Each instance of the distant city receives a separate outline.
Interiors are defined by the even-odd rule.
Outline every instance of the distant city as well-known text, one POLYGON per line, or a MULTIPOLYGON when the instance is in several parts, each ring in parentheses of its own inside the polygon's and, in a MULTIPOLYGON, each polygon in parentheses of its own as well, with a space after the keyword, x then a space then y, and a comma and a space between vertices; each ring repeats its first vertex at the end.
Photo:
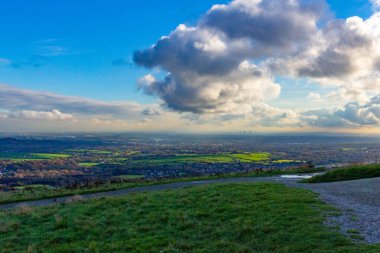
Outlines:
POLYGON ((345 165, 362 164, 374 164, 380 162, 380 144, 378 138, 368 137, 328 136, 258 135, 179 135, 157 134, 84 134, 56 135, 11 135, 0 139, 0 187, 4 190, 10 190, 29 185, 45 185, 65 187, 81 187, 108 182, 116 182, 124 180, 162 179, 184 177, 281 170, 308 167, 323 167, 328 169, 345 165))

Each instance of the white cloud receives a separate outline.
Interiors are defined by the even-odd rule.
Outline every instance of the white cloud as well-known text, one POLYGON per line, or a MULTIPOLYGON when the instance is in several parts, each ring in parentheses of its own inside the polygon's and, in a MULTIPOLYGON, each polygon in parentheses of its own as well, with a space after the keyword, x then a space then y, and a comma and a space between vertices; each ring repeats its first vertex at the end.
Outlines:
POLYGON ((378 9, 380 6, 380 0, 370 0, 370 1, 375 9, 378 9))
POLYGON ((272 57, 282 57, 306 50, 318 34, 317 22, 324 5, 321 1, 300 2, 292 0, 236 0, 226 5, 215 5, 201 18, 196 26, 181 25, 168 36, 164 36, 151 47, 145 50, 134 52, 134 63, 149 68, 161 68, 169 73, 164 80, 158 80, 150 74, 140 79, 137 83, 147 94, 157 96, 163 100, 169 108, 180 112, 205 113, 221 113, 238 114, 251 113, 255 106, 266 102, 279 96, 281 88, 274 80, 274 76, 260 65, 253 62, 272 57))
POLYGON ((225 43, 216 35, 210 34, 210 36, 207 41, 199 42, 201 41, 195 41, 194 43, 194 47, 200 50, 202 50, 206 52, 221 52, 227 49, 227 47, 225 43))
MULTIPOLYGON (((116 118, 121 118, 138 119, 143 115, 143 112, 147 105, 143 105, 136 102, 125 101, 115 102, 108 102, 84 98, 80 97, 66 96, 52 93, 27 90, 4 85, 0 85, 0 109, 13 112, 26 111, 36 111, 45 112, 57 110, 58 111, 81 116, 94 116, 99 115, 108 116, 116 118)), ((151 105, 150 108, 155 108, 159 105, 151 105)))
MULTIPOLYGON (((134 53, 133 61, 138 65, 147 68, 154 73, 143 76, 137 81, 139 89, 150 95, 158 97, 165 107, 171 110, 165 110, 156 104, 144 105, 128 101, 110 102, 18 89, 0 84, 0 120, 12 114, 14 119, 36 118, 51 121, 69 121, 71 117, 82 119, 91 119, 89 123, 99 126, 138 127, 149 127, 158 122, 169 122, 163 127, 189 125, 221 127, 263 126, 294 127, 343 127, 378 126, 380 122, 380 99, 374 95, 380 94, 380 12, 375 11, 369 18, 351 17, 345 20, 336 19, 326 15, 327 9, 323 0, 234 0, 228 4, 215 5, 192 26, 180 25, 167 36, 163 36, 151 47, 134 53), (332 103, 335 107, 304 112, 298 99, 298 109, 277 108, 271 105, 280 95, 282 88, 276 81, 287 77, 293 81, 304 80, 311 85, 316 85, 308 95, 303 97, 303 102, 332 103)), ((379 0, 371 0, 375 8, 380 6, 379 0)), ((46 48, 54 52, 59 52, 61 48, 46 48)), ((0 64, 11 64, 5 59, 0 59, 0 64)), ((114 64, 125 65, 122 59, 114 64)))
POLYGON ((58 110, 48 111, 37 111, 24 110, 17 112, 8 114, 7 116, 8 118, 19 119, 44 120, 74 120, 74 116, 70 114, 63 113, 58 110))
POLYGON ((359 17, 351 17, 345 20, 331 20, 325 27, 321 29, 321 36, 318 41, 308 50, 286 58, 275 58, 267 59, 265 65, 274 73, 278 75, 289 76, 295 78, 307 78, 313 82, 321 85, 324 87, 328 86, 334 89, 329 96, 329 97, 335 101, 339 100, 343 102, 354 101, 358 101, 363 102, 368 101, 370 97, 378 94, 380 87, 380 13, 374 13, 372 16, 365 20, 359 17))
POLYGON ((374 96, 366 103, 351 102, 339 108, 324 109, 320 109, 303 112, 298 114, 299 121, 299 125, 306 126, 326 128, 356 128, 370 126, 380 126, 380 96, 374 96))
POLYGON ((123 126, 129 126, 130 124, 129 122, 125 120, 115 119, 107 119, 93 118, 89 121, 93 124, 99 126, 112 126, 116 125, 123 126))
POLYGON ((257 103, 261 103, 266 100, 278 97, 280 93, 281 87, 273 81, 272 77, 262 71, 256 66, 247 62, 243 62, 238 68, 227 75, 217 76, 200 76, 194 73, 174 76, 168 75, 164 81, 157 81, 153 83, 147 83, 142 87, 147 94, 152 94, 157 95, 163 99, 169 108, 181 111, 197 113, 224 113, 239 114, 250 113, 253 106, 257 103))
MULTIPOLYGON (((305 99, 320 103, 328 101, 335 104, 349 104, 352 100, 360 104, 366 103, 380 91, 380 12, 374 12, 372 16, 365 20, 356 16, 343 20, 331 18, 326 20, 328 11, 323 1, 279 0, 235 0, 228 4, 216 5, 203 15, 195 26, 181 25, 168 36, 164 36, 149 49, 135 52, 134 57, 135 63, 146 68, 161 68, 169 73, 164 80, 159 80, 151 75, 145 77, 140 80, 140 86, 147 94, 156 96, 163 100, 167 107, 177 111, 204 114, 220 114, 215 117, 233 118, 234 115, 256 115, 251 121, 258 124, 264 120, 268 126, 272 118, 285 122, 287 118, 296 123, 297 114, 285 109, 268 110, 271 100, 278 98, 282 87, 274 81, 278 77, 287 77, 295 80, 304 79, 328 88, 326 97, 322 97, 318 91, 310 93, 305 99), (256 110, 260 107, 269 114, 268 118, 258 115, 256 110)), ((329 113, 337 117, 336 121, 352 122, 351 119, 341 117, 332 112, 323 111, 324 118, 330 118, 329 113)), ((303 115, 304 119, 312 123, 319 115, 303 115)), ((371 2, 378 7, 380 1, 376 0, 371 2)), ((364 124, 369 121, 356 121, 364 124)))
POLYGON ((320 94, 321 93, 311 92, 307 95, 307 99, 308 99, 314 102, 323 102, 323 100, 320 94))

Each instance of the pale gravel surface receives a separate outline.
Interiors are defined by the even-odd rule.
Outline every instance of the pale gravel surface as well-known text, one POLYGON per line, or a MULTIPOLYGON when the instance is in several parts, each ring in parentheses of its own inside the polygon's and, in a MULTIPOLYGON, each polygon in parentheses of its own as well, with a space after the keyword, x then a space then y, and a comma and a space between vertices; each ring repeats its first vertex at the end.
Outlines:
POLYGON ((342 229, 342 233, 352 229, 359 231, 367 243, 380 243, 380 178, 374 178, 370 179, 366 179, 350 181, 328 183, 312 184, 307 184, 287 183, 288 185, 293 186, 300 187, 312 190, 318 193, 323 201, 341 210, 343 215, 336 217, 332 217, 342 229))
MULTIPOLYGON (((235 178, 211 180, 174 183, 133 188, 114 191, 81 195, 82 198, 86 199, 115 196, 121 196, 133 193, 152 191, 157 191, 181 188, 199 185, 204 185, 217 183, 272 182, 276 182, 283 183, 291 187, 302 188, 312 190, 320 195, 321 200, 341 210, 342 215, 338 217, 330 217, 330 221, 335 222, 340 226, 343 233, 350 229, 355 229, 364 237, 366 242, 371 243, 380 243, 380 178, 367 179, 351 181, 329 183, 313 184, 303 184, 297 183, 298 179, 281 178, 279 175, 274 177, 250 178, 235 178)), ((72 201, 74 197, 61 197, 61 198, 6 204, 0 205, 0 209, 9 209, 27 205, 32 207, 49 205, 57 203, 66 203, 72 201)))

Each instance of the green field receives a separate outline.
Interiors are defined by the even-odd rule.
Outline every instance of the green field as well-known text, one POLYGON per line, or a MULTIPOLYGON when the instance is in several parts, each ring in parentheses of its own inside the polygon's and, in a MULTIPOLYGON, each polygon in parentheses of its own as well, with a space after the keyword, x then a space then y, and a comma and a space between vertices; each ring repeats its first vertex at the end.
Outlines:
POLYGON ((68 158, 72 155, 66 154, 59 154, 43 153, 34 153, 31 155, 41 159, 57 159, 68 158))
POLYGON ((8 160, 16 162, 21 161, 29 161, 38 160, 57 159, 61 159, 68 158, 72 155, 66 154, 65 154, 45 153, 0 153, 0 160, 8 160))
POLYGON ((101 163, 89 162, 81 162, 83 163, 78 163, 79 166, 84 167, 93 167, 98 165, 101 163))
POLYGON ((242 154, 228 154, 206 155, 191 154, 185 155, 178 155, 170 157, 158 158, 152 158, 148 156, 140 159, 136 159, 129 161, 133 164, 159 165, 168 164, 173 164, 196 163, 230 163, 238 161, 245 163, 256 162, 260 162, 269 160, 271 154, 267 153, 246 153, 242 154))
POLYGON ((100 199, 42 208, 31 209, 26 207, 10 212, 0 212, 0 244, 3 252, 149 252, 172 252, 243 253, 256 252, 260 253, 281 252, 301 253, 308 252, 359 252, 379 252, 380 246, 354 243, 351 239, 340 234, 335 230, 325 227, 323 223, 327 214, 337 215, 335 210, 319 201, 317 195, 309 191, 291 188, 278 184, 261 183, 259 184, 232 184, 203 186, 163 192, 137 194, 123 197, 100 199))
POLYGON ((139 151, 133 151, 126 153, 127 156, 131 156, 138 155, 142 152, 139 151))
POLYGON ((173 164, 195 163, 226 163, 233 162, 233 158, 229 156, 225 155, 177 155, 172 157, 158 158, 153 158, 147 157, 140 159, 130 160, 131 164, 143 164, 152 165, 173 164))
POLYGON ((75 153, 87 153, 101 155, 110 155, 114 153, 111 151, 105 150, 89 149, 69 149, 65 151, 68 151, 66 152, 75 153))
POLYGON ((14 187, 15 190, 20 191, 31 191, 40 190, 55 189, 55 187, 39 184, 28 184, 30 185, 20 186, 14 187))
POLYGON ((281 163, 279 164, 284 163, 291 163, 296 162, 300 162, 302 161, 289 160, 283 159, 281 160, 277 160, 273 162, 276 163, 281 163))
POLYGON ((252 153, 236 154, 232 154, 231 156, 237 159, 241 162, 245 163, 246 162, 256 162, 265 161, 270 159, 270 154, 268 153, 262 152, 264 153, 252 153))
POLYGON ((116 177, 120 178, 124 180, 133 179, 141 179, 145 177, 144 175, 121 175, 116 177))
POLYGON ((126 162, 130 159, 123 157, 113 157, 107 160, 107 164, 111 164, 120 165, 126 164, 126 162))
POLYGON ((342 168, 332 170, 322 175, 318 175, 313 177, 309 179, 303 180, 303 182, 312 183, 332 182, 341 181, 353 180, 369 178, 380 177, 380 165, 378 164, 376 165, 365 165, 342 168))

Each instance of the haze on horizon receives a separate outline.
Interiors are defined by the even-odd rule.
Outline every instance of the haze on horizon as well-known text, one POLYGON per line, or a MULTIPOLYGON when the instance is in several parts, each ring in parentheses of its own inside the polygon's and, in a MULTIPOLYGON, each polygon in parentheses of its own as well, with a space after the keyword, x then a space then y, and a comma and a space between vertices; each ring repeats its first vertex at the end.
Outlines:
POLYGON ((4 12, 0 19, 2 38, 0 42, 0 132, 137 131, 217 132, 236 131, 269 132, 323 132, 380 133, 380 1, 298 0, 188 0, 179 2, 146 0, 139 3, 119 0, 105 1, 57 1, 39 0, 32 4, 26 0, 9 0, 0 2, 0 7, 4 12))

